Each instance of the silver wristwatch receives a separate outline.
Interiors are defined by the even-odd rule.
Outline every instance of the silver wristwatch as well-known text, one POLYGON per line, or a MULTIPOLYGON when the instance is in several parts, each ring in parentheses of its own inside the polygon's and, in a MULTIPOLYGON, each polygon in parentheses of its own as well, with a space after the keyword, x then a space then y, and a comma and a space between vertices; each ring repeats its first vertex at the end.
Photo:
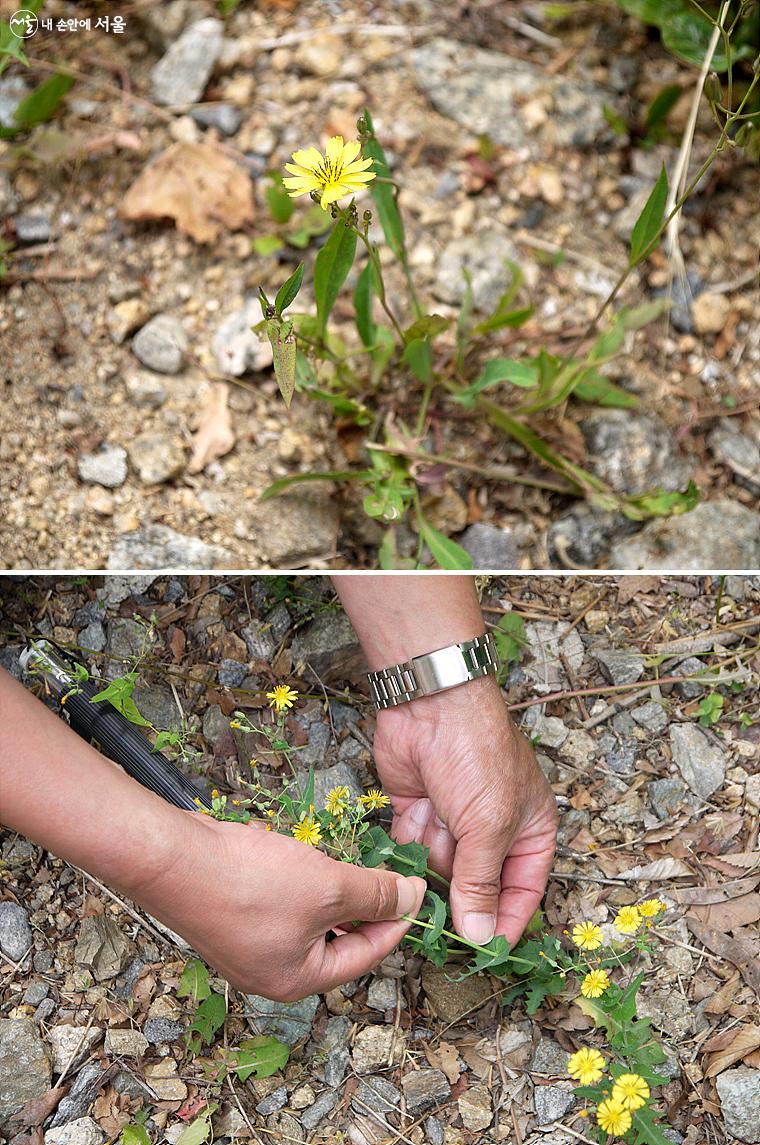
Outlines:
POLYGON ((409 661, 368 673, 371 696, 378 711, 454 687, 483 676, 496 674, 499 664, 495 640, 490 632, 473 639, 449 646, 415 657, 409 661))

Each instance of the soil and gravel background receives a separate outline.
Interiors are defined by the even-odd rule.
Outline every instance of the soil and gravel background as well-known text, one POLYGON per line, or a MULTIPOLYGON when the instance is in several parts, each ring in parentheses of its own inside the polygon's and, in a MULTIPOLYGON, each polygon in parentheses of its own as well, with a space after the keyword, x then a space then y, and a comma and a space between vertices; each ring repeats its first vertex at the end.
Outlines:
MULTIPOLYGON (((0 563, 4 567, 373 567, 383 530, 363 514, 355 486, 310 485, 268 504, 259 495, 274 478, 367 462, 357 433, 301 393, 288 416, 275 388, 268 349, 249 333, 260 283, 271 293, 291 272, 302 252, 288 245, 271 255, 256 254, 251 243, 275 231, 265 200, 266 171, 281 168, 294 149, 339 133, 351 138, 357 114, 368 104, 399 183, 414 273, 432 310, 452 316, 464 290, 463 266, 473 270, 477 307, 486 314, 508 281, 505 259, 518 261, 527 278, 519 299, 536 307, 529 324, 496 338, 499 354, 562 352, 578 337, 627 260, 627 237, 663 162, 672 173, 696 76, 613 4, 577 2, 567 23, 555 24, 540 1, 432 4, 426 0, 274 0, 242 3, 223 20, 212 0, 134 0, 118 5, 126 30, 40 31, 26 43, 31 59, 72 65, 79 74, 60 112, 19 141, 0 143, 2 238, 16 247, 0 290, 0 498, 0 563), (649 147, 609 129, 610 114, 636 126, 656 93, 672 82, 684 88, 662 141, 649 147), (235 436, 232 449, 204 465, 197 432, 235 436), (227 384, 230 425, 220 409, 227 384)), ((505 479, 503 470, 531 480, 551 478, 511 442, 444 400, 433 402, 428 435, 417 446, 477 469, 415 463, 428 518, 471 550, 477 567, 753 568, 759 563, 760 434, 758 408, 755 172, 733 151, 722 157, 687 206, 680 231, 689 289, 676 285, 673 310, 638 336, 609 374, 643 401, 639 411, 595 411, 578 403, 537 423, 547 440, 627 494, 697 482, 706 502, 688 517, 636 527, 558 494, 505 479)), ((410 376, 386 378, 377 427, 413 422, 420 393, 410 376)), ((0 120, 8 122, 21 95, 50 72, 13 65, 0 78, 0 120)), ((668 258, 660 251, 622 296, 631 305, 666 290, 668 258)), ((94 19, 117 6, 49 0, 40 16, 94 19)), ((708 154, 717 131, 706 106, 699 115, 691 170, 708 154)), ((304 304, 312 305, 310 278, 318 238, 308 247, 304 304)), ((349 331, 350 310, 341 302, 335 313, 338 329, 349 331)), ((414 549, 415 536, 400 528, 399 550, 414 549)))
MULTIPOLYGON (((459 982, 402 948, 362 981, 286 1006, 231 991, 223 1044, 233 1046, 252 1032, 273 1033, 294 1047, 285 1073, 214 1092, 200 1058, 187 1057, 183 1035, 191 1017, 175 991, 187 953, 136 906, 7 829, 0 834, 0 1130, 16 1145, 103 1145, 143 1108, 152 1140, 173 1142, 205 1100, 219 1099, 214 1140, 410 1145, 572 1145, 588 1139, 565 1074, 568 1053, 596 1037, 578 1008, 562 997, 546 1002, 530 1020, 521 1002, 502 1007, 504 984, 482 975, 459 982), (10 1120, 25 1105, 29 1128, 10 1120)), ((717 1145, 760 1140, 760 1032, 757 1025, 760 898, 758 648, 760 581, 757 577, 596 577, 484 577, 481 600, 489 624, 514 611, 526 624, 526 642, 504 685, 505 698, 536 744, 538 758, 556 793, 561 815, 558 851, 544 903, 546 926, 557 935, 583 916, 603 924, 623 905, 655 894, 668 904, 658 954, 646 961, 639 1013, 649 1015, 666 1048, 668 1081, 661 1092, 672 1142, 717 1145), (724 703, 711 727, 699 725, 699 699, 719 695, 724 703), (708 670, 719 674, 708 689, 682 677, 708 670)), ((371 750, 373 723, 356 640, 325 578, 165 576, 138 577, 19 577, 0 581, 0 663, 19 676, 18 654, 28 637, 43 632, 107 680, 128 668, 145 635, 136 618, 156 617, 156 629, 134 698, 156 727, 169 728, 184 714, 198 758, 191 772, 201 784, 233 794, 256 746, 230 729, 231 712, 241 706, 258 720, 271 684, 288 682, 302 694, 286 723, 303 765, 314 764, 320 790, 345 782, 355 793, 375 782, 371 750)))

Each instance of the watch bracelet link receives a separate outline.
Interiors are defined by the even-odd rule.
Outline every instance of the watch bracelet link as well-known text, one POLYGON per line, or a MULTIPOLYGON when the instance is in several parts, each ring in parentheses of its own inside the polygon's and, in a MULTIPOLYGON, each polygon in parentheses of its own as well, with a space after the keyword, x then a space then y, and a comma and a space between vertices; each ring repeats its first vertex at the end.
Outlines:
POLYGON ((415 657, 408 661, 372 672, 368 674, 371 697, 378 711, 397 706, 423 696, 437 693, 487 675, 496 675, 500 664, 494 636, 489 632, 470 640, 415 657))

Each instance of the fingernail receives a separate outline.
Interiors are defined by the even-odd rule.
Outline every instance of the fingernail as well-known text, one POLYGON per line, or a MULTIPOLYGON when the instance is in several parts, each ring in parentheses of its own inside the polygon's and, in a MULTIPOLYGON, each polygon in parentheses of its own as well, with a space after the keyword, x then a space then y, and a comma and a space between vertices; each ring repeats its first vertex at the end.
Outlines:
POLYGON ((399 878, 397 882, 397 913, 399 917, 410 913, 414 911, 417 905, 418 893, 417 885, 409 878, 399 878))
POLYGON ((482 912, 466 912, 463 921, 464 936, 471 941, 481 945, 488 943, 493 938, 495 931, 495 916, 482 912))
POLYGON ((446 830, 448 829, 446 823, 436 814, 434 821, 436 826, 440 829, 446 830))
POLYGON ((425 798, 420 798, 411 807, 409 813, 411 822, 417 827, 423 827, 427 825, 429 819, 430 809, 430 804, 429 800, 425 798))

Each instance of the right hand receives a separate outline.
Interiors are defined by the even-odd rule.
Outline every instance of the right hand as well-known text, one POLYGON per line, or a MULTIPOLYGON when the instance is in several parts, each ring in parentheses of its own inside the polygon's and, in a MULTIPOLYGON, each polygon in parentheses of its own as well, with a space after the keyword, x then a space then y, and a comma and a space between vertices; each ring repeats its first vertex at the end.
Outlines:
POLYGON ((335 860, 299 841, 247 825, 219 822, 201 814, 187 812, 175 819, 178 831, 171 866, 147 886, 137 889, 133 898, 178 933, 236 989, 285 1002, 326 991, 367 973, 397 946, 411 924, 399 916, 417 914, 427 885, 422 878, 401 876, 385 870, 360 868, 335 860), (325 935, 339 926, 347 929, 329 942, 325 935))

